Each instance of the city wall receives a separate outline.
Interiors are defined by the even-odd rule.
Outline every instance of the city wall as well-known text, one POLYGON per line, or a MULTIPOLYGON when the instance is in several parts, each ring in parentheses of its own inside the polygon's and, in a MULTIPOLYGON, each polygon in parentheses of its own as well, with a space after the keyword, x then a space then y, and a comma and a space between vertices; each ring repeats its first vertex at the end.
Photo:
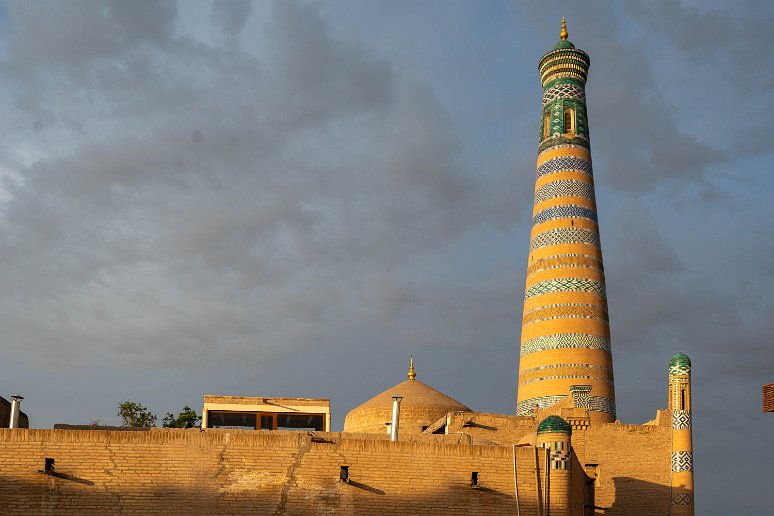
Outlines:
MULTIPOLYGON (((544 487, 550 484, 550 470, 546 470, 546 449, 468 444, 476 439, 462 435, 420 435, 406 442, 389 442, 386 435, 326 433, 159 429, 144 432, 0 429, 0 505, 3 514, 173 514, 418 514, 516 514, 516 484, 521 516, 537 516, 548 501, 544 487), (56 460, 53 473, 43 473, 45 458, 56 460), (340 481, 341 465, 348 467, 349 483, 340 481), (472 473, 477 472, 477 485, 472 485, 472 473)), ((615 467, 600 470, 605 486, 595 501, 585 486, 590 482, 576 458, 573 470, 573 490, 581 497, 573 502, 573 514, 595 514, 582 505, 607 504, 606 514, 669 514, 669 462, 665 474, 645 471, 615 476, 615 467), (621 505, 619 493, 637 491, 637 498, 621 505)), ((660 452, 660 443, 649 450, 636 432, 625 431, 621 444, 610 450, 593 449, 604 466, 626 459, 621 447, 632 445, 629 459, 646 466, 645 455, 660 452)), ((588 442, 616 442, 620 429, 606 433, 602 427, 595 436, 588 436, 588 442)), ((651 467, 661 469, 656 460, 651 467)))
MULTIPOLYGON (((146 432, 39 430, 1 430, 0 435, 0 504, 3 514, 172 514, 176 513, 199 514, 515 514, 513 449, 504 447, 426 442, 398 442, 332 433, 276 432, 172 430, 154 430, 146 432), (42 473, 45 458, 55 458, 55 474, 42 473), (350 483, 340 482, 340 466, 348 466, 350 483), (478 472, 478 486, 471 487, 471 472, 478 472)), ((520 483, 521 495, 532 502, 526 501, 521 514, 535 515, 534 449, 517 449, 518 470, 532 473, 520 483)), ((543 454, 538 456, 539 473, 544 473, 543 454)), ((448 436, 441 441, 458 440, 458 436, 448 436)))

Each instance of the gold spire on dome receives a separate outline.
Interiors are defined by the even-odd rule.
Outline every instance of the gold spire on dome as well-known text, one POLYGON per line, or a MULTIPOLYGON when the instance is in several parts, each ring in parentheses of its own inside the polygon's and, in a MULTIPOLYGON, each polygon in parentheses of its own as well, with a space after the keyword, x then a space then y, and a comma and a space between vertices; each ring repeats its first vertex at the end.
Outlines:
POLYGON ((407 376, 410 380, 414 380, 416 376, 415 370, 413 362, 413 355, 410 355, 410 368, 407 376))
POLYGON ((560 35, 561 40, 567 40, 569 34, 568 33, 566 27, 566 21, 564 15, 562 18, 562 28, 560 34, 560 35))

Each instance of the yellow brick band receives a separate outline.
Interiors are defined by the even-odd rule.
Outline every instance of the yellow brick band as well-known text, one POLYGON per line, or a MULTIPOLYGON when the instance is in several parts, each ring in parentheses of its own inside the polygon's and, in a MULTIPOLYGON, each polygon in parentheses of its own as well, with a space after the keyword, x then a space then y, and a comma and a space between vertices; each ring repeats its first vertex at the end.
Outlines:
MULTIPOLYGON (((579 215, 575 217, 569 214, 550 218, 534 224, 530 236, 531 239, 543 232, 556 229, 584 229, 598 234, 598 227, 596 221, 584 218, 579 215)), ((549 208, 545 210, 541 210, 538 215, 542 215, 549 213, 557 214, 557 211, 567 208, 569 206, 560 206, 553 208, 549 208)), ((593 212, 592 210, 584 209, 587 211, 593 212)))
POLYGON ((539 152, 537 160, 537 167, 539 167, 547 161, 560 156, 574 156, 591 161, 591 156, 589 150, 581 145, 564 144, 566 145, 560 145, 554 146, 543 151, 539 152))
POLYGON ((586 174, 576 171, 561 171, 538 178, 535 185, 535 192, 547 184, 563 180, 571 180, 578 181, 593 185, 593 179, 586 174))
POLYGON ((557 268, 571 268, 576 267, 593 268, 602 271, 604 270, 602 262, 600 259, 590 255, 577 253, 573 254, 555 255, 539 259, 530 264, 527 270, 528 275, 535 272, 557 268))
MULTIPOLYGON (((542 306, 554 304, 578 302, 592 304, 596 304, 604 308, 607 307, 606 298, 597 293, 587 292, 566 292, 559 292, 546 294, 529 298, 524 301, 524 312, 542 306)), ((577 271, 592 271, 589 269, 574 269, 577 271)), ((545 334, 558 333, 560 332, 551 332, 545 334)), ((526 338, 521 339, 526 341, 526 338)))
POLYGON ((612 356, 609 351, 603 349, 583 348, 557 348, 555 349, 545 349, 526 354, 520 358, 520 365, 519 370, 524 370, 547 364, 570 363, 599 364, 612 369, 612 356))
MULTIPOLYGON (((537 271, 527 277, 526 284, 526 288, 528 289, 542 282, 566 278, 585 279, 595 281, 601 283, 605 281, 604 273, 598 269, 583 267, 577 267, 577 268, 537 271)), ((594 300, 593 304, 604 304, 594 300)), ((541 305, 557 304, 548 302, 541 305)), ((525 313, 528 311, 525 307, 525 313)))
POLYGON ((549 366, 545 366, 521 372, 519 376, 519 385, 525 385, 537 382, 564 380, 572 380, 572 383, 583 383, 576 380, 592 381, 591 384, 600 382, 609 384, 613 382, 613 377, 612 370, 604 366, 591 364, 556 364, 549 366))
POLYGON ((582 318, 599 319, 608 322, 608 317, 606 311, 594 305, 584 304, 561 304, 559 305, 553 305, 532 310, 523 316, 523 322, 524 326, 537 322, 565 318, 582 318))
MULTIPOLYGON (((552 380, 561 380, 570 379, 574 381, 579 380, 589 380, 607 383, 613 383, 613 378, 598 376, 587 374, 556 374, 558 375, 536 377, 531 379, 519 381, 519 385, 525 385, 537 382, 552 380)), ((579 369, 574 372, 581 373, 579 369)))

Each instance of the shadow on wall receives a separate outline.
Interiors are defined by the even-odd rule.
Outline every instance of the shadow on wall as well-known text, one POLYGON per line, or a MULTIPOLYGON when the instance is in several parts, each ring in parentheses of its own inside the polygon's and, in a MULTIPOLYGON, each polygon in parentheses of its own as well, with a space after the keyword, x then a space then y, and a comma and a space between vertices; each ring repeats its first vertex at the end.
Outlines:
MULTIPOLYGON (((5 509, 4 514, 28 514, 31 506, 39 507, 39 514, 103 514, 107 512, 129 512, 138 511, 148 514, 199 513, 257 514, 308 514, 327 513, 334 511, 349 514, 372 514, 376 511, 403 511, 407 514, 421 512, 434 513, 443 509, 443 514, 512 514, 515 508, 512 493, 483 488, 479 489, 459 488, 441 489, 425 496, 418 493, 388 493, 376 487, 352 481, 350 485, 336 481, 316 491, 314 499, 304 496, 288 496, 278 490, 257 492, 257 484, 243 491, 221 492, 164 485, 148 486, 147 490, 137 491, 106 492, 103 486, 92 487, 94 482, 74 482, 66 475, 53 476, 41 474, 38 480, 27 482, 5 479, 0 490, 0 501, 5 509)), ((610 508, 595 508, 592 500, 586 499, 583 515, 669 516, 670 512, 670 487, 627 477, 618 477, 613 479, 617 499, 610 508)), ((538 514, 530 500, 522 500, 522 515, 538 514)))
POLYGON ((586 515, 602 514, 609 515, 644 516, 666 516, 670 515, 671 495, 671 487, 629 477, 614 477, 613 481, 615 488, 615 501, 609 509, 586 512, 586 515))
MULTIPOLYGON (((103 486, 70 481, 63 476, 41 475, 41 481, 8 483, 0 492, 0 503, 4 505, 3 515, 50 514, 102 515, 109 513, 139 513, 151 515, 184 514, 227 514, 231 515, 280 514, 306 515, 317 514, 344 514, 367 515, 383 513, 465 515, 471 514, 510 515, 516 513, 512 494, 487 488, 471 489, 467 487, 440 489, 427 496, 412 492, 389 493, 375 487, 352 481, 351 485, 337 482, 315 492, 311 497, 292 489, 290 493, 257 491, 257 485, 235 492, 164 486, 162 481, 141 491, 136 490, 107 492, 103 486)), ((538 516, 533 507, 522 511, 522 516, 538 516)))

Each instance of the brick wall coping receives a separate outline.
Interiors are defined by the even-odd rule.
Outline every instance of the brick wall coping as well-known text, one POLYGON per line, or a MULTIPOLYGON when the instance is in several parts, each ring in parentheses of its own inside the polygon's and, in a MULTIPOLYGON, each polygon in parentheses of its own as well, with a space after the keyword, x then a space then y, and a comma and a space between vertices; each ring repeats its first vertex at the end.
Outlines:
POLYGON ((330 399, 320 398, 285 398, 252 396, 233 396, 204 394, 204 403, 241 404, 249 405, 272 404, 283 404, 299 406, 330 406, 330 399))

